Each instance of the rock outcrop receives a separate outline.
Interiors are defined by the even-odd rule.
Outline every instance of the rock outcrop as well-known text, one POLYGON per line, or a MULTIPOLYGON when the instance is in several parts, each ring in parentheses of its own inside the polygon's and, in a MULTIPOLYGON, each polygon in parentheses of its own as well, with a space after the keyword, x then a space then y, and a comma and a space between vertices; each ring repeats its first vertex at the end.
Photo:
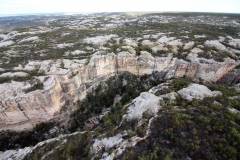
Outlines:
POLYGON ((205 97, 213 97, 223 94, 219 91, 213 91, 209 90, 206 86, 193 83, 191 84, 186 88, 184 88, 178 91, 177 93, 185 99, 189 100, 190 101, 194 99, 198 99, 202 100, 205 97))
POLYGON ((218 50, 222 51, 226 50, 226 47, 217 40, 210 40, 212 41, 207 40, 204 44, 206 46, 210 47, 214 47, 218 50))
MULTIPOLYGON (((14 97, 7 95, 1 94, 1 99, 0 104, 1 108, 0 121, 1 129, 5 129, 22 130, 26 128, 31 128, 37 123, 42 121, 46 121, 53 118, 54 114, 61 109, 65 102, 63 97, 65 96, 61 86, 59 76, 55 75, 50 85, 49 89, 45 90, 38 90, 25 94, 18 92, 22 94, 14 93, 17 95, 14 97)), ((16 86, 11 86, 14 87, 16 86)))
POLYGON ((112 53, 105 55, 93 55, 88 64, 79 64, 73 68, 67 70, 66 74, 57 74, 57 72, 52 71, 51 63, 42 62, 40 68, 48 68, 45 73, 50 75, 50 78, 44 84, 44 90, 38 90, 25 94, 11 93, 5 94, 4 90, 0 95, 0 130, 10 129, 19 130, 26 128, 30 128, 37 123, 41 121, 45 121, 53 118, 55 113, 60 111, 61 107, 68 101, 76 101, 85 97, 87 93, 97 86, 99 82, 111 76, 124 72, 129 72, 136 75, 153 74, 151 73, 158 74, 161 78, 166 79, 186 76, 197 79, 201 77, 202 78, 209 81, 217 81, 239 64, 237 62, 229 58, 225 59, 222 63, 199 58, 197 61, 189 62, 180 59, 174 58, 170 55, 167 57, 153 57, 147 52, 139 56, 136 56, 128 52, 121 52, 117 54, 112 53), (9 94, 13 94, 10 97, 9 94))

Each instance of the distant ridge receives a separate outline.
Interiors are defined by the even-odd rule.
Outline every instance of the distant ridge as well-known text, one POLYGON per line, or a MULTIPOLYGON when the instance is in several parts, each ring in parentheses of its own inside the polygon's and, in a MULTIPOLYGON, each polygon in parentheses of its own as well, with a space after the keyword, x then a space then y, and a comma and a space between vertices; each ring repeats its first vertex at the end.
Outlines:
POLYGON ((224 13, 218 12, 194 12, 176 11, 163 11, 165 12, 159 11, 146 11, 138 12, 140 11, 134 12, 135 11, 131 12, 63 12, 45 13, 33 13, 15 14, 0 14, 0 17, 9 17, 32 16, 52 16, 57 15, 55 16, 64 15, 76 15, 83 14, 81 15, 98 14, 106 14, 104 15, 119 14, 124 13, 128 14, 132 13, 139 14, 162 14, 166 15, 167 14, 171 15, 172 14, 189 15, 193 14, 196 15, 201 14, 201 15, 205 14, 216 15, 235 15, 240 16, 240 13, 228 13, 222 12, 224 13))
POLYGON ((54 13, 34 13, 18 14, 0 14, 0 17, 10 17, 25 16, 46 16, 50 15, 48 16, 52 16, 57 15, 55 16, 62 15, 77 15, 81 14, 86 15, 94 13, 92 12, 56 12, 54 13))

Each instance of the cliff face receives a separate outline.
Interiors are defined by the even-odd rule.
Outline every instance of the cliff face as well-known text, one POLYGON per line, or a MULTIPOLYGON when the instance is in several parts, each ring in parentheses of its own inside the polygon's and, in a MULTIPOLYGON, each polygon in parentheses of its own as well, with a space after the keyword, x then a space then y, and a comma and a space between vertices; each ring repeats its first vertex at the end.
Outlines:
MULTIPOLYGON (((67 74, 62 75, 56 74, 51 74, 49 79, 44 84, 44 90, 39 90, 24 94, 19 90, 15 91, 16 96, 9 96, 9 94, 0 94, 0 111, 1 109, 0 118, 0 130, 10 129, 19 130, 26 128, 30 128, 37 123, 41 121, 46 121, 54 117, 54 113, 58 112, 67 100, 70 101, 75 101, 79 99, 83 99, 87 93, 97 86, 99 82, 113 75, 123 72, 129 72, 136 75, 152 74, 153 73, 160 72, 163 78, 167 79, 172 78, 187 76, 191 78, 202 78, 209 81, 217 81, 224 77, 224 75, 235 74, 231 72, 227 73, 239 64, 235 61, 228 58, 223 63, 197 58, 194 61, 188 62, 171 57, 173 56, 165 57, 153 57, 148 53, 144 53, 140 56, 136 56, 127 52, 121 52, 116 55, 112 53, 107 55, 94 55, 87 65, 82 64, 73 69, 68 71, 67 74)), ((47 65, 43 61, 42 65, 47 65)), ((49 74, 52 73, 50 68, 49 74)))
POLYGON ((10 128, 16 130, 21 130, 25 128, 30 128, 40 121, 44 121, 48 120, 52 118, 55 112, 59 111, 64 103, 64 94, 62 90, 60 82, 57 75, 51 78, 53 78, 53 79, 51 83, 51 87, 47 90, 39 90, 26 94, 18 95, 15 97, 6 98, 0 102, 1 107, 1 111, 0 118, 1 129, 8 129, 10 128))

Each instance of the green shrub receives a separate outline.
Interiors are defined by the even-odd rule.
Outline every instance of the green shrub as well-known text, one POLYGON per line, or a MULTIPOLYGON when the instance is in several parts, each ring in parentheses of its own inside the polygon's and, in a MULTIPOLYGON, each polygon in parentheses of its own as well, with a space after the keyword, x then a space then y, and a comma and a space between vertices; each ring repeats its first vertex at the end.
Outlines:
POLYGON ((173 90, 173 91, 177 91, 183 88, 185 88, 190 84, 191 80, 187 78, 176 78, 178 79, 173 79, 172 82, 171 86, 173 90))
POLYGON ((11 82, 12 78, 10 77, 0 77, 0 84, 3 83, 7 83, 11 82))
POLYGON ((29 88, 25 90, 25 93, 31 92, 35 90, 39 90, 37 89, 42 90, 43 88, 43 83, 38 79, 37 78, 35 83, 34 81, 34 84, 29 88))
POLYGON ((138 54, 138 57, 141 53, 141 51, 146 51, 150 53, 152 53, 152 50, 149 46, 140 44, 139 43, 138 47, 135 48, 137 56, 138 54))

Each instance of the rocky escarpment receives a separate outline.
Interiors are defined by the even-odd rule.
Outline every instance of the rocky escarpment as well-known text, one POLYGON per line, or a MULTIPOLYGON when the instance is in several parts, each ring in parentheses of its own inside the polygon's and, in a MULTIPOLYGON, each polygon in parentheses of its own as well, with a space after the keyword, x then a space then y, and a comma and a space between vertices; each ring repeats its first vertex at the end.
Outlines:
POLYGON ((61 106, 64 104, 64 93, 63 93, 59 78, 57 75, 51 77, 48 81, 51 81, 51 87, 46 90, 39 90, 26 94, 21 94, 15 93, 17 97, 3 97, 7 95, 1 95, 1 103, 0 101, 1 109, 1 113, 0 117, 1 121, 0 123, 2 129, 6 129, 11 128, 15 130, 21 130, 25 128, 30 128, 40 121, 44 121, 48 120, 52 118, 55 112, 59 111, 61 106))
POLYGON ((60 74, 52 69, 51 63, 41 62, 40 68, 45 69, 46 73, 50 75, 49 79, 44 84, 44 90, 38 90, 25 94, 20 90, 15 90, 15 93, 11 93, 4 91, 0 96, 1 101, 0 104, 0 127, 2 130, 9 129, 21 130, 25 128, 30 128, 35 124, 39 122, 48 120, 54 117, 54 113, 58 112, 67 101, 71 101, 73 102, 79 99, 83 99, 87 93, 97 86, 99 82, 113 75, 124 72, 128 72, 140 76, 146 74, 151 74, 153 73, 158 75, 164 79, 187 76, 196 79, 201 78, 210 81, 217 81, 239 64, 228 57, 224 62, 216 62, 212 60, 208 60, 203 58, 191 57, 191 53, 189 58, 190 62, 185 61, 181 59, 173 58, 171 54, 167 57, 152 57, 150 53, 146 52, 142 52, 141 56, 136 56, 128 52, 121 52, 116 55, 112 53, 105 55, 99 55, 97 54, 93 55, 88 64, 79 64, 73 68, 68 70, 64 74, 60 74))

